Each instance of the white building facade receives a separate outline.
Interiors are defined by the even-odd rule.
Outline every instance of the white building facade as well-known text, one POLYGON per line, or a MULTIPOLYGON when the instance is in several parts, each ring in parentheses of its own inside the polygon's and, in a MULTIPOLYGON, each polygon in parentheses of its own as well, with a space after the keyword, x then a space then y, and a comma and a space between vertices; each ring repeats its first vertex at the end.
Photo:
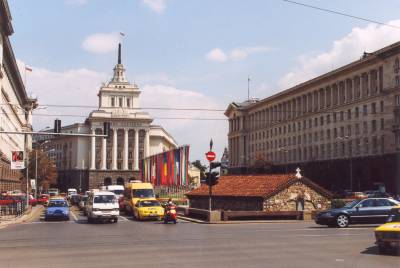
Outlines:
MULTIPOLYGON (((0 0, 0 94, 0 131, 9 132, 23 132, 32 130, 32 111, 36 106, 36 102, 28 97, 16 62, 9 38, 13 33, 13 28, 11 22, 11 16, 8 5, 6 0, 0 0)), ((12 190, 21 188, 21 179, 24 175, 18 170, 11 170, 11 151, 24 151, 31 148, 31 137, 19 134, 7 133, 0 133, 0 191, 12 190)))
POLYGON ((98 135, 103 135, 104 123, 110 123, 110 133, 108 137, 88 137, 62 136, 54 138, 52 147, 54 151, 56 164, 59 171, 59 182, 61 188, 74 186, 83 189, 91 189, 106 184, 122 184, 131 179, 140 179, 140 160, 151 155, 177 148, 177 144, 171 135, 160 126, 152 125, 153 120, 149 114, 140 108, 139 99, 141 91, 137 85, 129 83, 125 77, 125 70, 121 60, 121 45, 119 45, 118 54, 118 62, 115 67, 113 77, 109 82, 102 85, 98 93, 99 103, 99 108, 91 112, 84 124, 75 124, 61 128, 62 132, 98 135), (77 177, 81 178, 78 183, 77 177))

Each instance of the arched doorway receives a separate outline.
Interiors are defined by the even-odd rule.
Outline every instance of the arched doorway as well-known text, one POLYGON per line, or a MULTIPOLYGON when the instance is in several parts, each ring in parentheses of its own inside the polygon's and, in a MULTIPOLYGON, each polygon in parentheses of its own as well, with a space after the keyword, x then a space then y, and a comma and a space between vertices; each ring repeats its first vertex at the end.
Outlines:
POLYGON ((120 177, 118 177, 117 180, 116 184, 119 185, 124 185, 124 178, 120 177))
POLYGON ((104 180, 104 186, 112 185, 112 179, 110 177, 106 177, 104 180))

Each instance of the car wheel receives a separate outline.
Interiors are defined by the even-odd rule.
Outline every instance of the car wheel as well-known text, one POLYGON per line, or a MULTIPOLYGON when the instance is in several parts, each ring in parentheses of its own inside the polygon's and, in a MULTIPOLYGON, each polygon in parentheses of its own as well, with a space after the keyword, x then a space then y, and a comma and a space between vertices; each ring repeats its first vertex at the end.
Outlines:
POLYGON ((346 215, 342 214, 338 216, 337 215, 336 222, 337 226, 340 228, 344 228, 348 226, 349 224, 349 217, 346 215))
POLYGON ((117 223, 118 221, 118 217, 114 218, 114 223, 117 223))

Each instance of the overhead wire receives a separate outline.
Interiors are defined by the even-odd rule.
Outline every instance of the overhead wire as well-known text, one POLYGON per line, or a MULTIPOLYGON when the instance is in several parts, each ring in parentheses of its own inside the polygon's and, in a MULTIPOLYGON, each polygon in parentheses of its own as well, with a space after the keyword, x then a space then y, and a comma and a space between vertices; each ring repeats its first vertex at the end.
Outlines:
POLYGON ((391 24, 385 23, 371 19, 366 18, 357 16, 342 12, 325 8, 320 7, 312 5, 307 4, 300 2, 289 0, 281 0, 281 1, 296 5, 302 6, 326 12, 334 14, 348 17, 356 19, 373 23, 384 26, 400 29, 400 26, 395 25, 391 24))

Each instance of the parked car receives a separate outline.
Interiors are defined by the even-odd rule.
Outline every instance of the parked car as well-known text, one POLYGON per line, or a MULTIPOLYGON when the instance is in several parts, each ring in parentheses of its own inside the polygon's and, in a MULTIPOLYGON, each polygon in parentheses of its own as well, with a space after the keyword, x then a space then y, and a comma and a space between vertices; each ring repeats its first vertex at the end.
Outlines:
POLYGON ((46 194, 44 194, 40 195, 37 199, 37 202, 38 204, 47 205, 48 201, 50 197, 50 196, 46 194))
POLYGON ((164 216, 164 209, 161 205, 159 201, 153 198, 151 199, 141 199, 137 201, 135 205, 133 211, 133 217, 139 220, 149 219, 153 219, 162 220, 164 216))
POLYGON ((68 221, 69 219, 69 207, 67 201, 64 199, 50 199, 50 200, 46 209, 45 214, 45 221, 52 219, 59 219, 68 221))
POLYGON ((69 199, 72 195, 77 195, 77 190, 74 188, 69 188, 67 191, 67 195, 69 199))
POLYGON ((378 247, 380 253, 387 253, 393 250, 400 249, 400 206, 395 206, 397 207, 392 208, 389 215, 388 222, 382 225, 375 229, 375 234, 376 242, 375 242, 378 247))
POLYGON ((107 191, 97 191, 90 193, 89 197, 87 201, 86 209, 86 213, 89 223, 92 223, 97 220, 107 220, 114 223, 118 222, 119 210, 119 206, 117 198, 115 194, 111 192, 107 191))
POLYGON ((321 212, 316 216, 315 222, 321 225, 336 226, 342 228, 346 227, 350 224, 363 223, 384 223, 389 215, 390 211, 393 206, 400 205, 400 202, 393 199, 383 198, 369 198, 365 199, 357 199, 347 204, 343 207, 329 210, 321 212))
POLYGON ((20 202, 21 202, 23 201, 15 196, 6 195, 2 195, 1 197, 0 195, 0 205, 8 205, 20 202))

